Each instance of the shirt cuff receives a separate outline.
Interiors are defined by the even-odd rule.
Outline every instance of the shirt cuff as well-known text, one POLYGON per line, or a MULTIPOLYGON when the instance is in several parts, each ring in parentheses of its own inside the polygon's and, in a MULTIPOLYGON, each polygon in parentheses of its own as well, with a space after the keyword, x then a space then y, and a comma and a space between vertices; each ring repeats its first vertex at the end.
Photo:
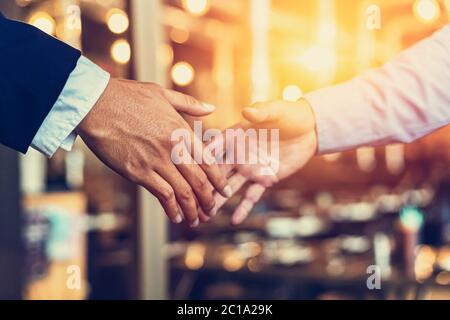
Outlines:
POLYGON ((85 57, 81 56, 78 61, 76 67, 70 75, 60 95, 32 141, 31 146, 35 149, 50 157, 60 148, 70 152, 77 137, 74 131, 96 103, 105 90, 110 78, 109 74, 85 57))
POLYGON ((361 96, 358 91, 359 87, 355 80, 346 83, 315 91, 304 96, 304 98, 311 106, 315 115, 316 125, 316 130, 318 141, 318 154, 325 154, 338 152, 361 145, 370 140, 371 136, 368 117, 369 113, 361 96))

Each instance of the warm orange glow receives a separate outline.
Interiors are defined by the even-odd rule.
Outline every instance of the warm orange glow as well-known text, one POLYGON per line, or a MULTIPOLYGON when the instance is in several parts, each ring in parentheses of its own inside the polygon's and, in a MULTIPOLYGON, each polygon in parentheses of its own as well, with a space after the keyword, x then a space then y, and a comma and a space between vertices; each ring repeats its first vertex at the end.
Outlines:
POLYGON ((430 23, 436 21, 440 16, 440 8, 439 3, 435 0, 417 0, 414 5, 414 10, 413 10, 416 17, 421 21, 426 23, 430 23))
POLYGON ((46 33, 52 35, 54 35, 56 27, 56 23, 53 17, 52 17, 48 14, 45 12, 39 11, 35 13, 29 18, 29 23, 34 26, 46 33))
POLYGON ((193 68, 189 63, 185 62, 179 62, 172 67, 171 76, 173 82, 179 86, 187 86, 193 82, 195 76, 195 72, 193 68))
POLYGON ((441 285, 447 286, 450 285, 450 273, 445 271, 441 271, 436 277, 436 282, 441 285))
POLYGON ((396 144, 394 145, 390 145, 386 146, 385 158, 386 160, 386 166, 388 170, 391 174, 399 174, 404 171, 405 165, 405 146, 401 144, 396 144))
POLYGON ((196 243, 189 245, 185 258, 185 263, 186 267, 192 270, 197 270, 203 267, 204 263, 204 258, 206 249, 204 245, 196 243))
POLYGON ((211 5, 209 0, 182 0, 182 4, 186 11, 196 15, 202 15, 206 14, 209 10, 211 5))
POLYGON ((340 158, 342 154, 340 153, 331 153, 333 154, 328 154, 323 156, 324 159, 329 162, 334 162, 340 159, 340 158))
POLYGON ((159 61, 163 66, 167 67, 173 64, 174 54, 172 47, 171 46, 167 44, 164 44, 159 47, 159 52, 158 57, 159 61))
POLYGON ((261 271, 263 267, 261 263, 259 262, 257 258, 252 258, 251 260, 250 258, 247 264, 248 269, 252 272, 259 272, 261 271))
POLYGON ((315 72, 320 71, 325 71, 331 69, 335 60, 332 51, 322 46, 316 45, 307 50, 301 57, 301 61, 305 68, 315 72))
POLYGON ((375 149, 370 147, 365 147, 367 148, 361 148, 357 149, 357 163, 360 170, 365 172, 369 172, 373 171, 376 167, 376 160, 375 149))
POLYGON ((436 260, 436 253, 434 249, 428 246, 424 245, 417 249, 417 255, 415 265, 415 271, 417 280, 422 281, 430 277, 433 272, 433 266, 436 260))
POLYGON ((107 24, 110 31, 116 34, 120 34, 125 32, 128 29, 129 25, 129 20, 127 14, 122 10, 117 8, 113 8, 108 11, 107 16, 107 24))
POLYGON ((443 247, 439 252, 438 259, 438 263, 441 268, 445 270, 450 271, 450 247, 443 247))
POLYGON ((297 101, 303 96, 303 92, 302 91, 298 86, 294 85, 290 85, 286 87, 285 87, 283 91, 283 98, 285 101, 289 101, 293 102, 297 101))
POLYGON ((237 252, 229 252, 225 257, 223 262, 223 266, 226 270, 230 272, 234 272, 237 271, 243 267, 245 263, 245 259, 237 252))
POLYGON ((113 44, 111 48, 111 53, 112 57, 116 62, 121 64, 125 64, 129 62, 131 58, 131 49, 130 45, 127 40, 121 39, 120 40, 116 40, 113 44))
POLYGON ((176 43, 181 44, 182 44, 188 41, 190 36, 189 30, 183 27, 175 27, 171 29, 170 36, 171 40, 176 43))

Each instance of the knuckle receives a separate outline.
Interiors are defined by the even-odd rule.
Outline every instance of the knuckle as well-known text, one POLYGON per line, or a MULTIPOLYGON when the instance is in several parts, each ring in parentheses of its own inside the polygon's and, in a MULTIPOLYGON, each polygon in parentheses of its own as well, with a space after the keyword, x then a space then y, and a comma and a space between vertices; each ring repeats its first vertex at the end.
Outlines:
POLYGON ((209 183, 206 177, 199 177, 201 178, 197 179, 197 188, 200 190, 204 190, 208 188, 208 185, 209 183))
POLYGON ((180 200, 186 203, 191 203, 189 202, 193 201, 193 193, 192 189, 188 188, 185 189, 180 191, 179 194, 180 200))
POLYGON ((141 170, 139 170, 131 163, 126 163, 124 167, 126 176, 130 181, 137 184, 142 184, 144 181, 142 173, 141 175, 141 170))
POLYGON ((167 189, 169 188, 161 190, 160 189, 159 193, 161 200, 165 202, 166 203, 173 201, 175 197, 174 192, 172 189, 167 189))
POLYGON ((188 105, 194 105, 198 103, 196 99, 189 95, 184 95, 184 100, 187 106, 188 105))

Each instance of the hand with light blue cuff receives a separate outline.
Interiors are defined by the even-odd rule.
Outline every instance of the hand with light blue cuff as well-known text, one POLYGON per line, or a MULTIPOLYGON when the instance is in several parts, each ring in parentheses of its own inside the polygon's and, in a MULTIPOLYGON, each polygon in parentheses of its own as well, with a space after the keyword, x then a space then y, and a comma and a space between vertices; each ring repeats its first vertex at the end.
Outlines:
MULTIPOLYGON (((78 134, 98 158, 115 171, 126 178, 144 187, 157 197, 172 221, 179 224, 185 219, 191 227, 195 227, 210 214, 215 205, 213 194, 214 189, 227 198, 231 196, 231 189, 214 162, 204 161, 199 164, 182 164, 175 166, 171 159, 172 143, 170 139, 173 131, 183 128, 192 133, 192 140, 197 139, 180 113, 197 117, 208 115, 214 111, 215 107, 200 102, 189 96, 170 90, 165 89, 155 84, 109 78, 108 74, 84 57, 80 57, 76 67, 70 76, 62 92, 34 138, 31 146, 50 156, 59 148, 70 150, 78 134)), ((204 147, 202 155, 208 157, 208 149, 204 147)))
POLYGON ((212 113, 215 108, 180 93, 162 88, 155 84, 113 79, 107 73, 84 57, 78 50, 48 35, 34 27, 21 22, 8 19, 0 13, 0 133, 0 143, 25 154, 30 146, 51 157, 58 148, 70 150, 78 134, 90 149, 108 166, 126 178, 144 187, 158 198, 170 219, 177 224, 184 220, 193 227, 214 214, 215 201, 213 195, 213 190, 228 198, 232 192, 210 152, 196 137, 180 113, 200 117, 212 113), (185 151, 195 162, 175 166, 171 158, 173 149, 171 138, 173 131, 184 129, 197 147, 185 151), (194 152, 202 154, 205 158, 200 160, 194 152))

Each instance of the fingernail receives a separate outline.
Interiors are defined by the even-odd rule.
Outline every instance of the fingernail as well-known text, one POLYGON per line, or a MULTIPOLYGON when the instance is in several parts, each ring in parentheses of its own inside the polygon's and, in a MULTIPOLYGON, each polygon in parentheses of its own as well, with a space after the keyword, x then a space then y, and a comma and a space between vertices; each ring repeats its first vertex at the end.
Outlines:
POLYGON ((257 123, 266 121, 267 113, 263 110, 258 109, 250 107, 245 109, 244 110, 244 116, 246 115, 251 117, 251 119, 246 118, 251 122, 255 122, 257 123))
POLYGON ((255 108, 249 107, 244 109, 246 110, 245 111, 255 114, 258 114, 259 112, 259 110, 255 108))
POLYGON ((210 217, 213 217, 217 215, 217 211, 215 208, 211 210, 208 214, 210 217))
POLYGON ((227 198, 231 198, 233 196, 233 192, 231 187, 228 184, 223 190, 223 191, 227 198))
POLYGON ((199 219, 197 218, 190 226, 193 228, 195 228, 199 226, 199 219))
POLYGON ((206 112, 211 112, 215 111, 216 107, 214 105, 206 103, 202 103, 203 107, 206 112))
POLYGON ((183 221, 183 218, 181 214, 178 214, 173 221, 174 223, 179 224, 183 221))

